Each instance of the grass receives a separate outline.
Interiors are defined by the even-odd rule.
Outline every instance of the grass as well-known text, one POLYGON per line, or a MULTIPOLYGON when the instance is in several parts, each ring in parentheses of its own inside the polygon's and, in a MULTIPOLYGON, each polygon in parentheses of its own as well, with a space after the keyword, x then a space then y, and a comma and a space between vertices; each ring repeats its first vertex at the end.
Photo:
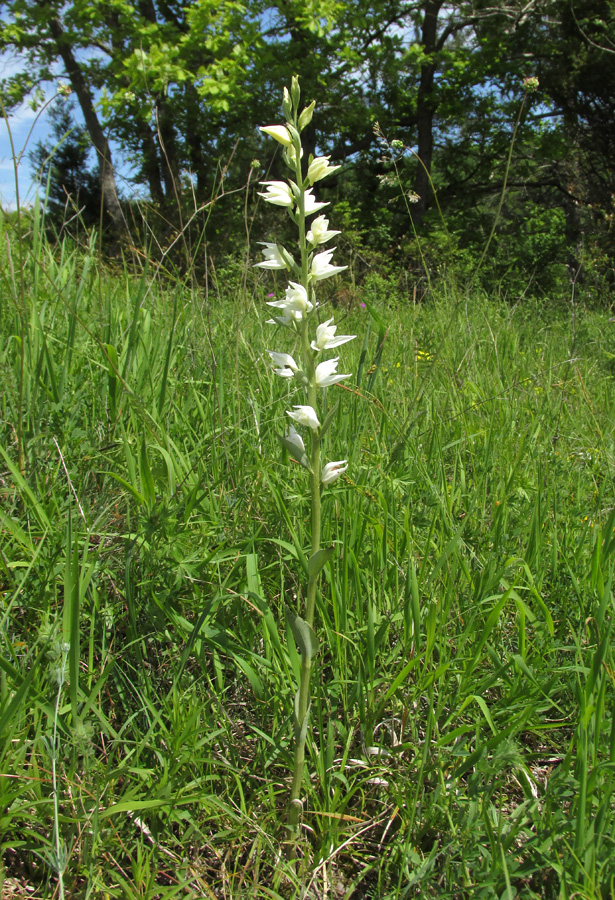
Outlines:
POLYGON ((278 843, 292 765, 292 705, 300 663, 283 610, 303 588, 307 540, 305 481, 277 443, 289 387, 270 373, 263 355, 273 340, 263 307, 270 280, 250 275, 248 294, 221 270, 209 295, 100 266, 94 249, 47 248, 35 219, 33 238, 17 250, 10 229, 2 235, 0 361, 5 380, 0 402, 0 759, 0 828, 5 896, 102 898, 241 897, 438 898, 611 898, 615 890, 615 745, 613 636, 615 333, 603 311, 523 300, 514 306, 457 291, 442 277, 421 305, 401 294, 393 277, 372 276, 335 322, 360 339, 343 348, 344 369, 357 378, 329 391, 340 406, 328 437, 333 460, 348 455, 350 469, 323 498, 323 539, 337 546, 318 599, 320 649, 315 666, 302 856, 292 864, 280 856, 278 843))

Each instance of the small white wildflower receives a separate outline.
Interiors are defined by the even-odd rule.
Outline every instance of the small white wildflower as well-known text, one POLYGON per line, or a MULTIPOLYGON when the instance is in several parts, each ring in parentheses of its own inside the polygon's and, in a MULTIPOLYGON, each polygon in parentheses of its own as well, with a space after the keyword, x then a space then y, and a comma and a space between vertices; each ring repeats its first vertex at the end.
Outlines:
POLYGON ((310 230, 306 233, 306 238, 308 242, 315 246, 325 243, 340 232, 339 230, 328 230, 329 221, 324 215, 320 215, 313 221, 310 230))
POLYGON ((260 182, 267 189, 266 192, 258 192, 260 196, 273 205, 277 205, 289 208, 293 206, 295 202, 290 186, 287 183, 279 181, 260 182))
POLYGON ((268 350, 267 352, 270 356, 277 368, 274 369, 275 373, 283 377, 292 377, 298 371, 298 367, 292 356, 286 353, 280 353, 268 350))
POLYGON ((320 426, 319 420, 315 411, 310 405, 294 405, 294 411, 287 411, 288 415, 299 424, 310 427, 313 430, 317 430, 320 426))
POLYGON ((310 276, 315 280, 321 280, 332 276, 346 269, 347 266, 340 267, 331 265, 330 260, 336 248, 326 251, 314 256, 310 271, 310 276))
POLYGON ((347 460, 339 460, 341 461, 330 462, 325 465, 322 471, 321 478, 322 484, 326 486, 331 484, 339 478, 348 469, 347 460))
POLYGON ((316 367, 315 374, 315 381, 317 386, 323 388, 330 386, 351 377, 351 374, 337 374, 336 369, 340 357, 328 360, 321 363, 316 367))
POLYGON ((280 249, 276 243, 266 242, 258 242, 263 244, 264 248, 261 252, 265 258, 264 261, 255 264, 255 267, 261 267, 271 269, 277 269, 288 268, 280 249))
POLYGON ((273 126, 260 126, 260 130, 272 137, 277 141, 287 147, 291 146, 293 142, 290 134, 287 128, 281 125, 275 125, 273 126))
POLYGON ((311 342, 312 349, 316 351, 328 350, 354 339, 357 335, 341 335, 335 336, 337 326, 331 324, 333 321, 333 317, 323 323, 319 324, 316 331, 316 340, 311 342))
POLYGON ((330 204, 327 202, 318 202, 312 194, 312 190, 311 188, 304 191, 305 215, 310 215, 322 208, 330 204))
POLYGON ((329 164, 330 156, 324 156, 320 157, 316 157, 308 167, 307 177, 312 185, 317 181, 321 180, 340 168, 339 165, 333 166, 329 164))

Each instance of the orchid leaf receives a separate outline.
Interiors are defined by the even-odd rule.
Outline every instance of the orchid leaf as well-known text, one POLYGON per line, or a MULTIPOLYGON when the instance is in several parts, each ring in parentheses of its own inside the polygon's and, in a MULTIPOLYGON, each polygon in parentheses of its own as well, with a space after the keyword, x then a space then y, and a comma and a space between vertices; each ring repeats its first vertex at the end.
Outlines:
POLYGON ((308 575, 310 579, 315 578, 320 572, 325 565, 331 558, 334 552, 334 546, 319 549, 308 559, 308 575))
POLYGON ((294 378, 304 387, 307 387, 309 384, 309 379, 305 372, 299 369, 297 369, 294 374, 294 378))
POLYGON ((320 434, 321 438, 324 436, 339 408, 339 400, 329 411, 326 416, 321 427, 320 434))
POLYGON ((281 257, 286 264, 290 269, 300 276, 301 274, 301 270, 292 255, 282 245, 278 245, 279 252, 281 257))
POLYGON ((302 722, 300 722, 299 717, 300 689, 295 693, 294 708, 295 739, 299 742, 305 742, 309 720, 311 704, 309 704, 302 722))
POLYGON ((304 620, 287 607, 285 613, 298 648, 302 656, 311 659, 315 656, 318 651, 318 639, 312 627, 304 620))
POLYGON ((292 458, 310 472, 312 472, 308 456, 305 451, 301 452, 297 444, 287 438, 287 437, 277 434, 278 439, 284 448, 288 451, 292 458))

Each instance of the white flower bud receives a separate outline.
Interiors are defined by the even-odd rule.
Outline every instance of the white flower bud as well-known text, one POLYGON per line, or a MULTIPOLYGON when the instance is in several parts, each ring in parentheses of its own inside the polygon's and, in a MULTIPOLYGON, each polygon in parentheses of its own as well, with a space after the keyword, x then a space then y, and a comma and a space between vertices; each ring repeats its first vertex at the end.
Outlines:
POLYGON ((341 476, 348 469, 347 460, 342 460, 340 461, 330 462, 325 465, 322 471, 321 477, 321 481, 324 486, 330 485, 341 476))
POLYGON ((310 405, 294 405, 294 411, 287 411, 288 415, 299 424, 310 427, 312 430, 316 430, 320 428, 320 424, 315 410, 310 405))
POLYGON ((272 126, 261 126, 260 130, 272 137, 277 141, 287 147, 292 144, 292 139, 288 130, 285 126, 277 125, 272 126))

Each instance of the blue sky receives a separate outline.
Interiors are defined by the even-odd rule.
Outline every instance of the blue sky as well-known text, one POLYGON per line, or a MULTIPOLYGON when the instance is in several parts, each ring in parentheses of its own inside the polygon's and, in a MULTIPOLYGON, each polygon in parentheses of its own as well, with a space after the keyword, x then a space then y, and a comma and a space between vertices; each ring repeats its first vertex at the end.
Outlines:
POLYGON ((22 204, 32 203, 36 189, 32 182, 33 170, 27 157, 28 151, 33 150, 38 140, 44 140, 47 134, 47 122, 45 114, 36 121, 36 112, 24 106, 9 116, 8 128, 6 120, 0 119, 0 203, 4 209, 14 209, 16 205, 16 195, 14 163, 9 134, 9 128, 12 135, 16 156, 20 156, 18 170, 20 199, 22 204))
MULTIPOLYGON (((16 198, 14 163, 9 134, 9 128, 12 135, 16 156, 20 158, 18 168, 20 201, 24 204, 33 202, 36 187, 32 183, 33 171, 27 156, 39 140, 44 140, 48 133, 48 119, 45 111, 40 115, 26 103, 9 114, 8 127, 6 121, 0 117, 0 203, 5 209, 15 208, 16 198)), ((6 78, 23 67, 23 63, 14 56, 6 55, 0 58, 0 79, 6 78)), ((52 97, 56 94, 56 85, 49 84, 44 87, 46 100, 52 97)))
MULTIPOLYGON (((10 113, 8 123, 0 116, 0 206, 5 209, 16 209, 16 196, 14 163, 9 134, 9 129, 12 136, 15 153, 19 160, 18 171, 20 201, 22 205, 29 205, 34 201, 37 185, 34 179, 35 172, 28 157, 39 141, 45 141, 50 133, 49 113, 54 104, 65 102, 57 93, 57 84, 61 81, 66 84, 68 78, 60 76, 58 82, 41 85, 45 95, 42 102, 35 111, 27 101, 10 113), (45 109, 40 107, 47 103, 45 109)), ((120 191, 124 186, 130 195, 135 195, 136 188, 129 182, 131 167, 124 158, 117 143, 110 141, 120 191)), ((23 63, 16 55, 12 57, 0 55, 0 81, 23 68, 23 63)), ((76 122, 83 123, 80 107, 72 94, 72 112, 76 122)), ((92 157, 92 166, 96 162, 92 157)))
MULTIPOLYGON (((56 95, 56 85, 49 85, 45 97, 52 102, 43 110, 34 111, 27 103, 9 115, 8 129, 5 120, 0 116, 0 206, 7 210, 16 208, 16 195, 14 165, 9 132, 10 128, 16 155, 19 159, 18 170, 20 201, 22 205, 32 204, 36 195, 37 185, 34 177, 35 173, 28 157, 39 141, 44 141, 50 136, 50 127, 48 113, 54 103, 64 102, 61 98, 53 99, 56 95)), ((143 191, 130 182, 131 168, 115 141, 110 141, 119 189, 131 196, 142 195, 143 191)), ((82 116, 76 100, 72 105, 72 112, 76 121, 82 123, 82 116)), ((96 166, 92 150, 91 157, 91 165, 96 166)))

